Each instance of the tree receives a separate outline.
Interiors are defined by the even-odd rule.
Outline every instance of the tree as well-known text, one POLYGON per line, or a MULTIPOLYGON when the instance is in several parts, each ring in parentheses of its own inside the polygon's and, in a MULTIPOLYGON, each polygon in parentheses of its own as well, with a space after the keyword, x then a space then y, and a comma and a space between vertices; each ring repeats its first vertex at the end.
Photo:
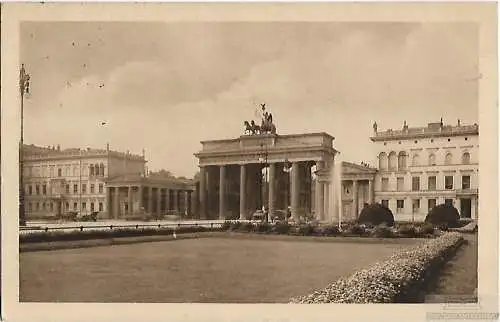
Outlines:
POLYGON ((390 209, 379 203, 374 203, 372 204, 366 204, 362 210, 358 219, 358 223, 362 224, 366 224, 375 225, 385 224, 389 226, 394 226, 394 217, 390 209))

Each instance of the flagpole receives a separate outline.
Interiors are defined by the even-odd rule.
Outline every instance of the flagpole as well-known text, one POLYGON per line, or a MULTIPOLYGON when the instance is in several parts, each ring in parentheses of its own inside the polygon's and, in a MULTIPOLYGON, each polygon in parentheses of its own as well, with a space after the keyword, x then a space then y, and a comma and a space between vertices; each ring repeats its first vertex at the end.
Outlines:
POLYGON ((23 153, 24 147, 24 96, 29 93, 30 75, 25 72, 24 64, 21 65, 20 74, 19 85, 21 100, 21 120, 19 152, 19 226, 26 226, 25 205, 24 173, 24 157, 23 153))

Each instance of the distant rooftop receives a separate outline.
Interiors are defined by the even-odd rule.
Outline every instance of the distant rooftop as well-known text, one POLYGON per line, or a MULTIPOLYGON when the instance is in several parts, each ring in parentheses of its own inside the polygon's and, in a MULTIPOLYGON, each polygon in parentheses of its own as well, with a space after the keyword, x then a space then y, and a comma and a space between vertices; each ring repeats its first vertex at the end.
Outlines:
POLYGON ((123 152, 115 151, 107 149, 96 149, 88 148, 84 149, 78 148, 71 148, 61 149, 60 146, 37 146, 33 144, 28 145, 24 144, 24 156, 27 160, 44 159, 66 158, 71 157, 90 157, 107 156, 109 151, 109 156, 119 157, 123 158, 127 157, 128 159, 137 160, 141 160, 146 161, 143 155, 132 154, 128 152, 123 152))
POLYGON ((477 124, 470 125, 462 124, 460 120, 458 120, 456 125, 445 125, 442 120, 439 122, 428 123, 426 127, 409 127, 405 120, 401 130, 388 129, 384 131, 379 131, 376 121, 373 125, 373 135, 370 139, 373 141, 380 141, 415 138, 437 137, 467 135, 479 135, 479 125, 477 124))

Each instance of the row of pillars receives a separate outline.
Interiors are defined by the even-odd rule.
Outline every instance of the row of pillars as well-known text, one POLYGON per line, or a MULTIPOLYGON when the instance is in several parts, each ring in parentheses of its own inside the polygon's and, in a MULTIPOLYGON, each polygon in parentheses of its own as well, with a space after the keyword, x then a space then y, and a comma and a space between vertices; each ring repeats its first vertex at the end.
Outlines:
POLYGON ((184 190, 136 186, 129 186, 125 187, 108 187, 108 211, 111 218, 119 218, 121 212, 120 201, 127 201, 127 208, 122 210, 127 214, 139 213, 143 209, 149 213, 159 213, 170 211, 175 211, 180 214, 191 214, 194 210, 194 204, 191 190, 184 190), (120 192, 127 189, 127 199, 121 198, 120 192), (147 190, 147 201, 144 203, 144 191, 147 190), (184 198, 183 207, 180 206, 181 202, 180 198, 184 198), (155 208, 153 198, 157 203, 155 208), (156 198, 154 196, 156 190, 156 198))
MULTIPOLYGON (((301 162, 292 162, 290 170, 291 179, 290 184, 286 189, 290 188, 290 205, 292 217, 298 219, 299 215, 301 180, 301 176, 311 181, 311 161, 303 161, 301 162), (306 169, 305 173, 300 170, 306 169)), ((284 163, 267 163, 268 170, 267 207, 269 217, 273 218, 275 211, 276 190, 275 192, 277 171, 282 171, 277 167, 284 163)), ((239 215, 240 219, 245 219, 247 207, 247 196, 252 195, 250 191, 247 191, 247 168, 256 164, 243 164, 239 166, 239 215)), ((219 219, 226 219, 226 190, 227 176, 226 176, 228 165, 218 165, 219 173, 219 219)), ((201 166, 200 171, 199 194, 200 218, 204 219, 207 218, 207 190, 211 188, 207 186, 207 171, 206 166, 201 166)), ((328 190, 324 188, 327 184, 316 179, 316 199, 315 203, 316 215, 317 219, 323 219, 325 208, 325 197, 328 190)), ((319 161, 316 164, 316 170, 323 168, 325 162, 319 161)), ((286 203, 285 209, 288 208, 288 192, 285 199, 286 203)))
MULTIPOLYGON (((368 182, 368 200, 367 200, 370 204, 374 202, 374 191, 373 180, 371 179, 365 180, 367 179, 359 179, 361 180, 354 179, 352 181, 353 203, 353 212, 356 218, 358 217, 360 211, 359 207, 358 192, 359 189, 358 184, 362 181, 366 183, 367 180, 368 182)), ((343 181, 346 182, 346 180, 343 181)))

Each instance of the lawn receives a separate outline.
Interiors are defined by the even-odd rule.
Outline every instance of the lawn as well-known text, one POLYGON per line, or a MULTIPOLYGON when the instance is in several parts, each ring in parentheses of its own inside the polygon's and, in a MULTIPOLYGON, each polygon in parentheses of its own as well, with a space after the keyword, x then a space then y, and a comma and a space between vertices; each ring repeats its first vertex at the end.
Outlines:
POLYGON ((347 239, 340 242, 315 242, 307 238, 295 237, 275 239, 265 238, 212 237, 206 238, 63 250, 20 253, 20 301, 53 302, 204 302, 241 303, 273 303, 286 302, 293 296, 306 294, 318 288, 323 288, 340 277, 352 274, 357 270, 392 254, 402 248, 421 241, 412 239, 388 240, 384 242, 351 242, 347 239))

